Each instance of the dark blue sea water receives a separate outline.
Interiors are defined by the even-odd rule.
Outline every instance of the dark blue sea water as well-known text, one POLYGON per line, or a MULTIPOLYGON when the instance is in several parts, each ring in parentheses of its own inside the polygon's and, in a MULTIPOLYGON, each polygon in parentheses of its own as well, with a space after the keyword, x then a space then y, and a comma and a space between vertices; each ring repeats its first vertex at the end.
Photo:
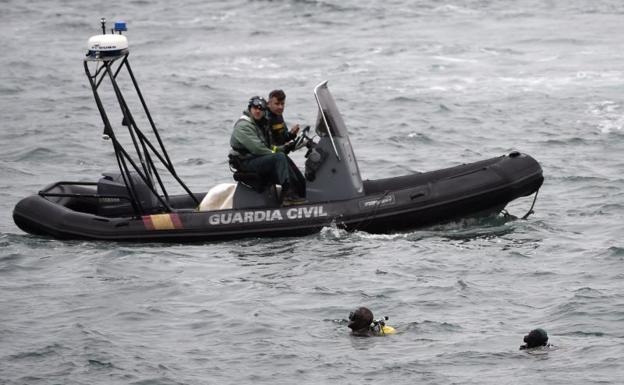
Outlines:
MULTIPOLYGON (((0 115, 0 384, 317 384, 321 383, 466 384, 620 384, 624 382, 624 263, 624 3, 615 0, 525 1, 320 1, 61 1, 5 0, 1 2, 0 115), (16 202, 58 180, 97 180, 102 172, 116 170, 110 142, 101 140, 102 127, 82 65, 88 37, 99 33, 99 17, 126 20, 133 68, 179 173, 192 189, 202 191, 231 178, 226 162, 230 129, 250 96, 281 87, 287 92, 287 121, 312 124, 316 113, 312 88, 327 79, 348 127, 363 177, 373 179, 441 168, 521 150, 540 160, 546 177, 533 214, 528 220, 473 219, 390 235, 347 233, 331 227, 309 237, 183 245, 61 241, 27 235, 14 225, 11 215, 16 202), (350 311, 361 304, 370 307, 378 318, 386 314, 399 334, 382 338, 350 337, 345 320, 350 311), (535 326, 546 329, 556 349, 536 355, 517 350, 525 334, 535 326)), ((529 197, 507 207, 512 214, 523 215, 532 202, 529 197)))

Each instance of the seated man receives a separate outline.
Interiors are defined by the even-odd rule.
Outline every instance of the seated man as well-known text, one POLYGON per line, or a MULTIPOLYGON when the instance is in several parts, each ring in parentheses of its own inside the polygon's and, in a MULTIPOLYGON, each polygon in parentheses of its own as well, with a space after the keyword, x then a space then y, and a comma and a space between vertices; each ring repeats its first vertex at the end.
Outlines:
POLYGON ((295 203, 303 200, 295 191, 295 178, 289 170, 289 163, 286 154, 294 145, 293 141, 280 146, 271 146, 270 138, 267 132, 267 126, 265 117, 266 101, 258 96, 254 96, 249 101, 247 109, 234 125, 234 129, 230 139, 231 150, 230 157, 236 159, 241 171, 256 172, 269 183, 282 185, 282 195, 285 203, 295 203))
POLYGON ((283 118, 283 114, 285 107, 285 102, 286 96, 283 90, 278 89, 270 92, 267 107, 266 116, 269 126, 272 144, 281 145, 295 139, 300 128, 298 124, 295 124, 289 132, 288 128, 283 118))
MULTIPOLYGON (((282 89, 276 89, 269 92, 269 99, 267 103, 266 118, 268 126, 268 136, 271 146, 282 146, 296 139, 300 128, 297 123, 289 130, 283 117, 286 95, 282 89)), ((305 196, 305 178, 292 160, 288 157, 289 165, 289 172, 292 177, 291 181, 293 182, 292 189, 300 196, 305 196)))

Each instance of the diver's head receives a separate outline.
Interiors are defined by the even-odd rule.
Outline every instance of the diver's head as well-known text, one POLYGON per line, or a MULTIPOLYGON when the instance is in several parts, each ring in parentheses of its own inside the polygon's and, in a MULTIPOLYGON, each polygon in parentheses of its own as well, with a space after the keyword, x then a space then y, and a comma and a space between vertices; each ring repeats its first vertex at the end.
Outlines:
POLYGON ((372 311, 365 307, 360 307, 353 311, 349 315, 349 320, 348 327, 354 331, 360 330, 362 329, 369 328, 374 318, 372 311))
POLYGON ((533 348, 542 346, 546 346, 548 341, 548 336, 545 330, 540 328, 532 330, 524 337, 523 341, 526 343, 525 348, 533 348))

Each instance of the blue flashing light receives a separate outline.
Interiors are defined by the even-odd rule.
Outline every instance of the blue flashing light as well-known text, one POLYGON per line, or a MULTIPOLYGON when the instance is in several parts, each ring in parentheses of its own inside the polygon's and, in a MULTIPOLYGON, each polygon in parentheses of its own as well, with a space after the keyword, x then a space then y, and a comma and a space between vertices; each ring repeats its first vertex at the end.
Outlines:
POLYGON ((118 32, 125 31, 127 31, 127 27, 125 22, 123 21, 116 21, 114 26, 114 30, 118 32))

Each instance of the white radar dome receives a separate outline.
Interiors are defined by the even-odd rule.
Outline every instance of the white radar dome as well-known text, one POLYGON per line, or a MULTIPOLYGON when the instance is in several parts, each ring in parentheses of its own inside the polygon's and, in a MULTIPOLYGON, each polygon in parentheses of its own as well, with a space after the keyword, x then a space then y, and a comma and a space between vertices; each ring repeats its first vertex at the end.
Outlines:
POLYGON ((90 54, 100 53, 104 54, 108 54, 112 55, 121 53, 123 51, 128 49, 128 41, 126 36, 118 34, 106 34, 93 36, 88 40, 88 49, 90 54))

